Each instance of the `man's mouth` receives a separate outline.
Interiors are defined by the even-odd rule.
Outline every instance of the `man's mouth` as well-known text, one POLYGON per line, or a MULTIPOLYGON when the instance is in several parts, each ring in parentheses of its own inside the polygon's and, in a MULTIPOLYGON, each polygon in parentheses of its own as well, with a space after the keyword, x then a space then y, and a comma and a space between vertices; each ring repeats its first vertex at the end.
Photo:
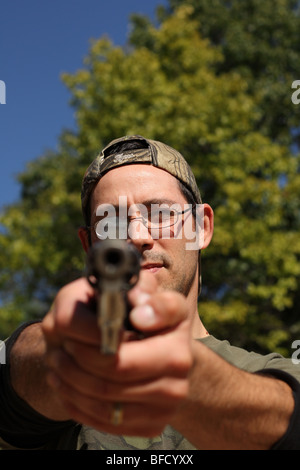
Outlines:
POLYGON ((159 271, 163 266, 162 264, 152 263, 148 263, 150 264, 143 264, 141 267, 142 270, 147 270, 148 272, 155 273, 159 271))

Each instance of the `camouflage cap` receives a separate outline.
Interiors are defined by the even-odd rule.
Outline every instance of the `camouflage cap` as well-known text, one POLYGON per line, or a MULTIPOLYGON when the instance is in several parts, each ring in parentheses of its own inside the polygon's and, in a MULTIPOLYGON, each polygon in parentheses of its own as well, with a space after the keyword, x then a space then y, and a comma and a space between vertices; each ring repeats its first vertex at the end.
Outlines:
POLYGON ((149 164, 166 171, 182 182, 185 186, 189 188, 195 199, 196 203, 201 203, 201 197, 193 172, 184 157, 177 151, 171 147, 158 141, 150 140, 138 135, 133 136, 127 136, 116 139, 111 142, 105 147, 88 168, 83 179, 81 197, 83 214, 86 220, 89 213, 88 206, 91 194, 96 184, 106 172, 114 168, 125 165, 134 164, 149 164), (118 150, 119 145, 126 142, 138 142, 140 148, 128 149, 122 151, 118 150))

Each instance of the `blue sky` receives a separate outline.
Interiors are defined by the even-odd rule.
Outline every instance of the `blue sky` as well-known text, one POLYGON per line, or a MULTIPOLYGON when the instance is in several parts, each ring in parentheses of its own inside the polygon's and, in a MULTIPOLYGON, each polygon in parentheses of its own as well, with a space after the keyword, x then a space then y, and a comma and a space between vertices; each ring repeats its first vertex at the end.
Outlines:
POLYGON ((73 73, 82 66, 83 60, 89 49, 90 39, 108 35, 115 45, 125 44, 129 29, 129 17, 131 13, 142 13, 154 18, 156 7, 166 1, 160 0, 2 0, 0 7, 0 80, 4 82, 6 87, 6 104, 0 104, 0 157, 1 161, 0 184, 0 210, 4 205, 12 203, 18 199, 20 189, 15 176, 26 168, 26 163, 39 157, 48 149, 55 149, 62 130, 66 128, 74 128, 73 110, 69 104, 69 93, 59 78, 63 72, 73 73))

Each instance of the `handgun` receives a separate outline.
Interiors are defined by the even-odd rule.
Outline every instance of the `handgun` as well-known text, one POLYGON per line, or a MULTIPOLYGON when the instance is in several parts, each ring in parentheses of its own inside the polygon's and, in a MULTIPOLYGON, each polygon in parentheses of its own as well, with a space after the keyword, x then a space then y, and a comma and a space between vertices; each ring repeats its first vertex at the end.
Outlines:
POLYGON ((96 291, 97 305, 97 319, 101 334, 101 342, 100 349, 103 354, 114 354, 117 352, 122 331, 127 330, 129 331, 133 329, 129 320, 129 315, 130 307, 127 298, 127 293, 137 282, 139 278, 140 266, 140 254, 136 248, 131 244, 122 239, 106 239, 97 242, 92 245, 87 253, 86 268, 86 275, 89 282, 96 291))

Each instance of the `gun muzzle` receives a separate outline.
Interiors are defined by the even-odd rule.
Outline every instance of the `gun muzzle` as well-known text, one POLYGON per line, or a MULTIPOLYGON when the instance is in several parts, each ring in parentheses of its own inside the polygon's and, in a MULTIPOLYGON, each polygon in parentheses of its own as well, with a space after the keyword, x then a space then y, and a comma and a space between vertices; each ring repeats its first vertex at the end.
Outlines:
POLYGON ((131 329, 128 318, 129 308, 126 294, 138 281, 140 269, 140 254, 132 244, 128 244, 125 240, 121 240, 117 239, 113 240, 108 239, 95 243, 90 249, 87 256, 87 279, 97 292, 97 313, 98 323, 101 333, 101 351, 105 354, 115 354, 118 348, 120 341, 120 335, 123 329, 131 329))

